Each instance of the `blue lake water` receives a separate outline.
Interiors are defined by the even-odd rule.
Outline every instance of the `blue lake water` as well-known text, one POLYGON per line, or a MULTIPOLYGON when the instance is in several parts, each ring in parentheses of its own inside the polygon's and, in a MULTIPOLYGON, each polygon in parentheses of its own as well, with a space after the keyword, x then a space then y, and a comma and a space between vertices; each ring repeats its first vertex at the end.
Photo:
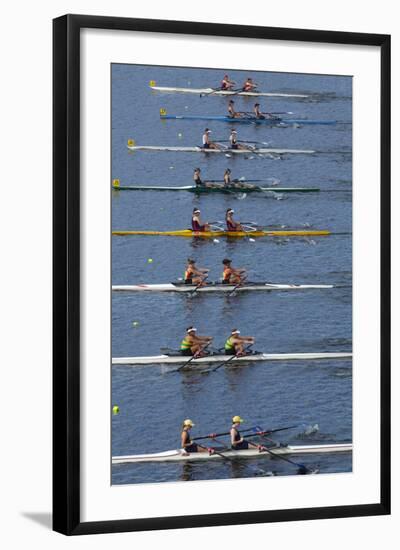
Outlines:
MULTIPOLYGON (((202 294, 191 297, 179 294, 112 294, 112 356, 158 355, 161 347, 178 347, 188 325, 195 325, 201 334, 214 335, 216 347, 222 346, 233 326, 256 337, 256 349, 268 352, 350 351, 352 344, 352 170, 351 155, 352 85, 350 77, 267 73, 253 75, 261 90, 311 94, 313 99, 260 98, 263 111, 293 111, 296 117, 340 120, 336 126, 309 126, 280 128, 237 124, 239 139, 266 142, 269 146, 324 151, 314 155, 288 155, 281 158, 210 155, 175 152, 129 152, 127 139, 134 139, 138 145, 199 145, 204 127, 210 127, 215 138, 228 139, 230 124, 220 122, 173 120, 159 120, 159 108, 165 108, 169 114, 225 114, 228 98, 150 91, 150 79, 162 86, 200 87, 217 86, 224 71, 116 65, 112 69, 112 177, 127 185, 190 185, 194 167, 200 167, 204 178, 221 179, 225 168, 231 168, 233 177, 265 180, 285 186, 320 187, 321 193, 299 194, 248 194, 226 195, 212 193, 198 197, 188 192, 112 191, 112 230, 147 229, 163 230, 189 228, 193 207, 199 207, 205 220, 222 220, 227 207, 235 208, 235 218, 255 221, 260 224, 329 229, 334 234, 326 237, 270 239, 205 240, 156 236, 112 237, 112 284, 165 283, 182 277, 187 257, 196 257, 198 264, 211 269, 210 280, 220 279, 223 258, 230 257, 236 265, 248 268, 249 279, 284 283, 333 284, 338 287, 331 290, 244 293, 231 296, 202 294)), ((181 421, 189 416, 196 424, 193 435, 229 430, 232 415, 240 414, 250 427, 258 424, 266 428, 300 423, 302 427, 282 434, 282 442, 299 443, 352 441, 352 368, 351 361, 326 360, 244 364, 224 367, 209 375, 195 369, 177 374, 167 373, 162 366, 112 368, 112 403, 120 406, 120 414, 112 417, 112 455, 156 452, 179 447, 181 421), (304 426, 317 424, 320 429, 307 435, 304 426)), ((112 467, 112 484, 248 477, 255 474, 250 466, 222 461, 185 464, 154 463, 117 465, 112 467)), ((300 462, 319 466, 321 473, 352 471, 351 454, 299 457, 300 462)), ((294 475, 297 469, 281 460, 265 458, 247 462, 279 475, 294 475)), ((256 100, 235 96, 236 110, 250 111, 256 100)), ((229 71, 236 82, 244 81, 248 73, 229 71)))

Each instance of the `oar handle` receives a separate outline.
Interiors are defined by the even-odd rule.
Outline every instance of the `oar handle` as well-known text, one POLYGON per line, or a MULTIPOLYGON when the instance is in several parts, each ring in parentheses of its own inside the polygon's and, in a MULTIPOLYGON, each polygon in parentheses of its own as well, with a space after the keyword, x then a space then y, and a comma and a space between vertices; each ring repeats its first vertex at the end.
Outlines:
MULTIPOLYGON (((180 371, 189 364, 195 359, 197 358, 196 355, 193 355, 187 362, 182 365, 177 369, 173 372, 178 372, 180 371)), ((210 344, 211 346, 211 342, 210 342, 203 346, 202 350, 205 350, 210 344)))
POLYGON ((226 456, 221 452, 217 451, 213 448, 204 446, 198 443, 197 444, 198 446, 208 451, 210 455, 215 454, 220 456, 226 460, 231 461, 233 460, 231 458, 226 456))
POLYGON ((194 295, 199 288, 202 287, 203 284, 206 279, 208 278, 209 274, 210 273, 206 273, 200 282, 194 289, 194 290, 190 292, 188 296, 190 296, 194 295))
MULTIPOLYGON (((217 370, 221 367, 228 364, 228 363, 232 361, 239 356, 237 354, 236 352, 235 354, 231 356, 228 360, 221 363, 211 370, 211 372, 215 372, 217 370)), ((243 349, 245 350, 249 349, 253 344, 249 344, 243 349)))

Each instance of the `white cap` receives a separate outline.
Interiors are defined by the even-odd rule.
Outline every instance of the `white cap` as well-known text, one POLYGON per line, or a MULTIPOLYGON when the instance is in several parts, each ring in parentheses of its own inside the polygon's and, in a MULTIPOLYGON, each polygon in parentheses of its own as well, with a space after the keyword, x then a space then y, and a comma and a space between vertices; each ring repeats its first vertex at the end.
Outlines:
POLYGON ((189 329, 188 328, 187 333, 192 332, 196 332, 197 330, 197 328, 193 327, 189 329))

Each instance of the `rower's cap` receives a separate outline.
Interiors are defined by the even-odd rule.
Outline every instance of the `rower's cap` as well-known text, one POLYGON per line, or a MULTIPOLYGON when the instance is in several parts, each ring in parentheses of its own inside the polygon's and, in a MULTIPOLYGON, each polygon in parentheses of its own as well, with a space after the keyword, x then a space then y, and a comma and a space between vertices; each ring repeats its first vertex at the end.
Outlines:
POLYGON ((186 331, 188 333, 192 332, 196 332, 197 330, 197 328, 193 327, 188 327, 186 331))
POLYGON ((237 132, 234 128, 233 130, 232 128, 231 133, 237 133, 237 132))
POLYGON ((232 418, 232 422, 236 424, 237 423, 243 423, 244 421, 241 417, 237 415, 232 418))
POLYGON ((183 425, 186 426, 191 427, 195 426, 195 425, 191 419, 186 419, 183 421, 183 425))
POLYGON ((191 258, 188 258, 187 261, 189 264, 195 264, 196 262, 197 261, 191 258))
POLYGON ((194 208, 193 210, 193 214, 196 213, 200 213, 201 212, 198 208, 194 208))
POLYGON ((211 133, 211 131, 208 127, 207 129, 206 127, 205 132, 210 133, 211 133))
POLYGON ((231 333, 232 335, 236 334, 240 334, 240 330, 236 329, 233 329, 231 333))
POLYGON ((230 213, 234 213, 235 212, 234 209, 229 208, 229 210, 228 208, 226 212, 227 214, 230 213))
POLYGON ((225 265, 227 265, 232 263, 232 260, 226 258, 221 262, 225 265))

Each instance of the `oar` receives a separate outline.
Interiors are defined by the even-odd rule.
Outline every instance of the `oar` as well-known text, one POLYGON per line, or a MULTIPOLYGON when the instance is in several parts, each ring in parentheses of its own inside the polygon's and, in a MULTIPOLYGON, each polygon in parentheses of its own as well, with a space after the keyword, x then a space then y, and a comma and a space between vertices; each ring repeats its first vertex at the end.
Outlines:
POLYGON ((201 286, 203 286, 203 282, 208 278, 208 272, 206 275, 194 289, 194 290, 189 293, 188 296, 190 298, 192 297, 201 286))
MULTIPOLYGON (((196 444, 201 448, 205 449, 205 450, 209 451, 209 454, 216 454, 227 460, 231 462, 235 459, 228 457, 221 452, 217 451, 213 448, 204 446, 198 443, 196 444)), ((194 442, 194 439, 193 440, 194 442)))
MULTIPOLYGON (((239 88, 241 89, 233 90, 229 90, 235 93, 230 94, 230 96, 233 96, 238 94, 242 92, 244 92, 243 88, 239 88)), ((257 92, 256 87, 255 87, 250 91, 255 92, 257 92)))
MULTIPOLYGON (((291 426, 286 427, 270 430, 263 430, 258 426, 256 426, 253 430, 254 432, 254 429, 258 430, 258 433, 254 433, 253 435, 247 435, 247 437, 256 437, 262 435, 270 434, 295 428, 299 427, 299 425, 293 425, 291 426)), ((244 430, 243 433, 246 431, 248 430, 244 430)))
POLYGON ((275 453, 269 449, 265 446, 261 445, 258 445, 249 441, 247 441, 248 444, 267 452, 273 456, 277 458, 279 458, 295 466, 301 471, 305 473, 312 473, 312 470, 307 467, 303 464, 298 463, 291 460, 279 454, 275 453))
MULTIPOLYGON (((182 365, 177 369, 171 372, 179 372, 185 367, 189 364, 194 360, 194 359, 199 358, 195 356, 197 355, 193 355, 187 362, 182 365)), ((211 346, 211 342, 207 343, 202 349, 203 352, 210 344, 211 346)))
MULTIPOLYGON (((299 427, 299 425, 290 426, 271 430, 264 430, 259 426, 255 426, 247 429, 241 430, 241 433, 250 432, 257 432, 252 434, 247 435, 246 437, 256 437, 262 435, 270 434, 291 429, 299 427)), ((210 434, 203 436, 199 436, 191 439, 194 441, 205 439, 212 439, 223 436, 230 435, 230 432, 223 432, 221 433, 210 434)))
POLYGON ((222 91, 222 87, 216 87, 218 88, 213 88, 211 92, 201 93, 200 92, 200 97, 205 97, 219 91, 222 91))
POLYGON ((247 278, 246 276, 243 280, 242 280, 237 284, 235 286, 232 291, 228 294, 228 298, 229 297, 235 292, 238 287, 242 286, 245 282, 247 278))
POLYGON ((213 232, 214 231, 224 231, 224 228, 217 224, 213 223, 210 222, 209 224, 213 232))
MULTIPOLYGON (((221 452, 215 450, 215 448, 211 447, 206 447, 201 445, 197 443, 198 446, 204 449, 207 449, 211 455, 216 454, 220 456, 226 460, 233 462, 233 460, 234 462, 236 457, 228 457, 221 452)), ((256 475, 265 475, 268 473, 263 470, 264 469, 258 468, 254 468, 246 464, 242 466, 248 469, 256 475)), ((212 437, 212 439, 217 443, 221 444, 225 446, 226 445, 222 442, 215 439, 216 436, 212 437)), ((228 450, 226 451, 230 450, 232 449, 226 449, 228 450)))
MULTIPOLYGON (((221 367, 226 365, 232 361, 236 358, 237 358, 237 354, 236 352, 233 356, 229 356, 231 357, 226 361, 223 362, 215 367, 216 368, 211 369, 211 372, 215 372, 217 370, 221 367)), ((254 344, 250 344, 243 349, 246 350, 252 346, 254 344)))
POLYGON ((257 231, 257 227, 255 227, 252 225, 245 224, 243 221, 241 224, 244 229, 249 233, 256 231, 257 231))
POLYGON ((245 143, 251 144, 262 145, 266 145, 269 143, 265 142, 258 141, 242 140, 237 140, 241 143, 247 144, 245 143))
MULTIPOLYGON (((215 439, 216 437, 227 436, 225 435, 230 435, 230 432, 221 432, 223 433, 219 433, 209 434, 204 436, 200 436, 192 438, 193 441, 196 441, 206 439, 215 439)), ((244 433, 250 431, 250 432, 256 430, 259 426, 255 426, 242 431, 242 433, 244 433)), ((269 433, 271 432, 266 432, 269 433)))

